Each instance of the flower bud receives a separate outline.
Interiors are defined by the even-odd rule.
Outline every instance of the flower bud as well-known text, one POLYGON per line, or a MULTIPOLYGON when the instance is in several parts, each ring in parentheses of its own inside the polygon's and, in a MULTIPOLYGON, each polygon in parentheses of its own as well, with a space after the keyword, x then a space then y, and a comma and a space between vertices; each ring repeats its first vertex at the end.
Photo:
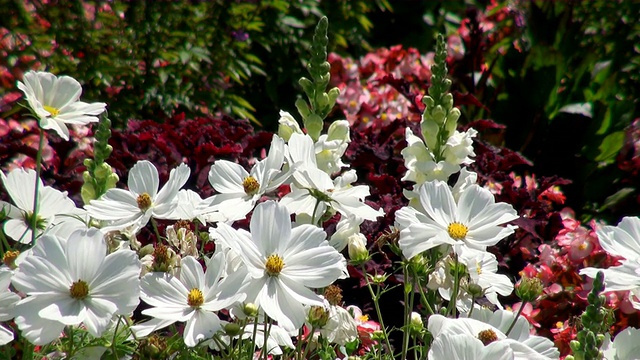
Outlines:
POLYGON ((533 302, 541 295, 543 291, 543 287, 542 283, 540 279, 536 277, 524 277, 516 284, 515 289, 516 294, 523 302, 533 302))
POLYGON ((242 329, 238 324, 234 323, 226 323, 228 324, 224 325, 224 330, 226 334, 232 337, 239 335, 241 333, 242 329))
POLYGON ((301 134, 302 132, 297 121, 295 119, 290 113, 280 110, 280 116, 278 130, 278 134, 283 140, 288 141, 293 133, 297 133, 301 134))
POLYGON ((366 239, 364 235, 360 233, 356 233, 348 237, 348 253, 351 260, 354 264, 360 264, 367 261, 369 257, 369 253, 366 246, 366 239))
POLYGON ((420 314, 416 312, 412 312, 410 316, 410 321, 409 328, 411 333, 417 334, 421 332, 423 330, 424 326, 421 315, 420 314))
POLYGON ((308 313, 308 320, 312 327, 317 328, 323 328, 327 323, 329 319, 329 312, 322 306, 312 306, 308 313))
POLYGON ((244 303, 243 310, 244 314, 249 317, 254 317, 258 315, 258 310, 259 310, 257 305, 253 303, 246 303, 245 305, 244 303))
POLYGON ((332 122, 328 129, 327 134, 327 141, 336 140, 340 140, 344 142, 350 142, 350 128, 348 120, 338 120, 333 122, 332 122))

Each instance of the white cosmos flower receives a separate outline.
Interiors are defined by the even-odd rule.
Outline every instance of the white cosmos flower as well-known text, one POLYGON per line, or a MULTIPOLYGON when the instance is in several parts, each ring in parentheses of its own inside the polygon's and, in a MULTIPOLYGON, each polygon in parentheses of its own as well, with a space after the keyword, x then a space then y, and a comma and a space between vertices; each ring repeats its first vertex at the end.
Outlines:
POLYGON ((284 141, 274 134, 268 156, 254 165, 249 173, 239 164, 224 160, 218 160, 211 167, 209 174, 209 180, 213 188, 220 193, 208 199, 210 203, 209 208, 219 211, 228 221, 244 219, 264 194, 277 189, 281 185, 289 178, 290 172, 282 173, 281 169, 284 162, 284 141))
MULTIPOLYGON (((182 259, 180 272, 178 277, 165 273, 158 272, 146 274, 141 281, 141 299, 152 307, 143 311, 143 314, 162 320, 186 322, 183 336, 185 344, 190 347, 195 346, 201 341, 209 338, 223 327, 215 312, 229 307, 235 303, 244 300, 245 294, 235 292, 234 296, 224 297, 219 296, 225 285, 220 281, 224 266, 224 254, 218 253, 209 262, 205 273, 200 264, 194 257, 188 256, 182 259)), ((230 284, 236 291, 241 284, 230 284)), ((155 325, 167 326, 166 321, 155 325)))
MULTIPOLYGON (((4 208, 7 215, 10 219, 5 222, 4 231, 11 238, 22 243, 29 243, 32 239, 31 223, 33 216, 33 203, 35 191, 36 171, 29 169, 14 169, 7 176, 0 171, 0 177, 5 188, 16 206, 0 201, 0 209, 4 208)), ((36 223, 37 236, 50 232, 58 233, 62 236, 68 236, 73 230, 87 226, 81 220, 84 212, 76 207, 73 201, 67 197, 67 194, 48 186, 44 186, 41 180, 37 179, 38 183, 38 211, 36 223)))
POLYGON ((552 341, 546 338, 530 334, 530 325, 524 317, 519 317, 509 335, 504 335, 517 315, 506 310, 499 310, 494 313, 486 309, 476 309, 473 314, 473 318, 461 318, 453 319, 438 315, 432 315, 428 321, 428 330, 436 340, 443 335, 457 335, 462 334, 479 339, 485 344, 499 343, 507 345, 513 353, 514 359, 531 360, 541 360, 558 359, 560 354, 554 346, 552 341))
POLYGON ((34 344, 46 344, 58 338, 64 326, 83 324, 92 336, 99 337, 108 328, 114 315, 125 315, 131 313, 138 305, 140 262, 136 253, 130 250, 120 250, 107 255, 107 247, 102 234, 97 228, 85 230, 78 230, 71 234, 68 240, 57 236, 44 235, 41 240, 32 249, 32 253, 21 262, 12 279, 14 287, 28 296, 17 303, 15 321, 25 337, 34 344))
POLYGON ((485 346, 482 341, 476 337, 466 334, 450 334, 446 333, 439 336, 434 340, 429 349, 428 356, 428 360, 439 360, 443 359, 458 360, 511 360, 515 358, 513 352, 506 343, 498 342, 491 343, 485 346))
MULTIPOLYGON (((595 278, 599 271, 604 272, 605 292, 616 291, 631 291, 635 298, 640 299, 640 218, 636 217, 624 217, 618 226, 603 226, 595 230, 599 240, 599 242, 603 249, 612 255, 622 257, 621 265, 611 267, 606 269, 602 269, 590 267, 580 270, 580 274, 595 278)), ((636 301, 632 301, 632 306, 640 311, 640 303, 636 301)))
MULTIPOLYGON (((512 293, 514 286, 508 276, 501 274, 497 274, 498 264, 495 255, 488 252, 468 249, 460 254, 459 260, 466 266, 469 273, 469 283, 476 284, 481 287, 487 300, 501 309, 503 308, 498 299, 497 295, 507 296, 512 293)), ((468 308, 463 311, 468 311, 468 308)))
POLYGON ((464 189, 457 204, 447 183, 440 181, 432 181, 419 186, 417 190, 419 197, 419 208, 405 207, 396 212, 396 220, 401 230, 399 244, 405 257, 409 259, 429 249, 443 244, 458 245, 464 245, 454 247, 457 251, 466 247, 479 250, 484 250, 514 232, 514 226, 499 226, 504 223, 517 219, 518 215, 511 205, 506 203, 496 203, 494 197, 489 191, 474 184, 464 189))
POLYGON ((24 94, 31 109, 39 119, 39 123, 42 129, 53 130, 65 140, 69 140, 68 124, 85 125, 89 123, 98 121, 97 116, 104 112, 106 107, 106 103, 86 103, 79 100, 82 90, 80 83, 69 76, 63 76, 57 77, 51 73, 30 71, 24 74, 23 82, 18 81, 17 86, 24 94))
POLYGON ((636 360, 640 359, 640 329, 628 327, 617 334, 612 342, 609 332, 605 334, 605 339, 601 348, 605 360, 636 360))
POLYGON ((107 226, 103 227, 102 231, 121 230, 133 225, 136 228, 144 227, 151 217, 158 219, 168 219, 172 217, 172 213, 177 206, 176 198, 179 191, 189 178, 190 170, 186 164, 181 164, 170 172, 169 179, 162 189, 158 192, 159 184, 158 170, 151 162, 144 160, 137 162, 129 172, 128 183, 129 190, 114 188, 108 190, 101 198, 91 201, 90 205, 86 205, 85 208, 90 216, 96 219, 107 221, 107 226))
POLYGON ((358 179, 354 169, 346 172, 332 181, 330 176, 322 170, 308 166, 298 170, 294 174, 295 183, 291 185, 291 192, 281 199, 281 204, 285 205, 291 213, 300 214, 306 214, 313 217, 312 222, 317 222, 327 210, 332 209, 347 217, 354 216, 367 220, 374 220, 383 214, 382 210, 375 210, 368 205, 364 203, 364 198, 369 195, 369 188, 365 185, 350 185, 358 179))
MULTIPOLYGON (((13 319, 15 304, 20 300, 20 296, 12 292, 9 288, 10 283, 13 272, 5 268, 0 270, 0 321, 4 322, 13 319)), ((0 346, 8 343, 14 340, 13 332, 8 328, 0 324, 0 346)))
POLYGON ((241 291, 248 293, 246 301, 255 304, 280 325, 288 331, 298 329, 304 324, 306 317, 304 305, 323 305, 322 298, 309 289, 326 287, 342 276, 345 258, 326 242, 326 233, 316 226, 305 224, 292 228, 289 213, 285 207, 273 201, 268 201, 258 205, 254 211, 250 224, 251 233, 241 229, 237 230, 223 223, 219 223, 214 237, 233 250, 242 260, 245 265, 245 271, 239 271, 229 276, 230 281, 237 281, 243 284, 241 291))

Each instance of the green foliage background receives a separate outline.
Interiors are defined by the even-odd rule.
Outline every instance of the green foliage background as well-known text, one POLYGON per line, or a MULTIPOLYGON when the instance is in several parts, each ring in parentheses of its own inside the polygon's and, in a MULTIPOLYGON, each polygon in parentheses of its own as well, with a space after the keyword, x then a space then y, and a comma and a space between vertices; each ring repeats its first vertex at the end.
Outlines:
MULTIPOLYGON (((345 56, 359 57, 376 48, 402 44, 425 53, 433 50, 435 33, 455 34, 465 19, 476 19, 501 12, 509 15, 494 21, 494 29, 478 36, 498 36, 490 47, 466 48, 465 60, 452 73, 455 90, 475 95, 486 108, 463 106, 463 122, 488 117, 508 126, 497 142, 520 151, 534 162, 536 175, 559 175, 575 181, 566 190, 570 205, 587 217, 606 215, 614 222, 623 214, 638 214, 638 180, 622 182, 624 175, 616 166, 616 159, 625 142, 624 129, 639 116, 638 106, 640 53, 640 3, 632 1, 459 0, 455 1, 399 0, 327 0, 101 1, 5 1, 0 8, 0 28, 3 28, 0 67, 20 80, 20 72, 34 67, 72 76, 83 83, 85 100, 107 102, 114 126, 123 127, 128 119, 153 119, 161 122, 178 111, 192 116, 219 112, 250 120, 269 131, 275 129, 279 109, 294 112, 294 101, 302 92, 296 81, 307 74, 304 70, 314 26, 321 15, 329 16, 329 48, 345 56), (473 81, 473 72, 486 71, 479 81, 473 81)), ((0 96, 16 89, 13 81, 0 88, 0 96)), ((4 119, 21 109, 15 107, 0 114, 4 119)))

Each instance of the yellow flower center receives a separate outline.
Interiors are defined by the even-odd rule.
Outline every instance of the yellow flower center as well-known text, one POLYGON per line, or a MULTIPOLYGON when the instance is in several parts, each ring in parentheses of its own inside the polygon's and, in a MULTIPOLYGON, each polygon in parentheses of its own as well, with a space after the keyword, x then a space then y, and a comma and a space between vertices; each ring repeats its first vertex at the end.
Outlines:
POLYGON ((456 240, 464 240, 468 232, 468 228, 464 225, 458 222, 452 222, 448 227, 447 231, 450 237, 456 240))
POLYGON ((587 248, 588 244, 587 242, 582 242, 578 247, 578 249, 583 251, 587 248))
POLYGON ((487 330, 480 331, 478 334, 478 339, 482 341, 482 342, 485 346, 488 345, 493 342, 498 340, 497 334, 492 330, 491 329, 487 329, 487 330))
POLYGON ((8 267, 12 269, 16 269, 15 262, 16 259, 20 253, 20 251, 16 250, 14 251, 10 250, 6 252, 5 252, 2 260, 4 264, 8 267))
POLYGON ((284 264, 283 260, 280 256, 276 254, 271 254, 267 259, 265 266, 268 275, 273 276, 277 276, 282 270, 285 264, 284 264))
POLYGON ((43 109, 50 113, 51 118, 52 117, 56 117, 59 114, 60 110, 56 108, 46 105, 42 107, 45 108, 43 109))
POLYGON ((70 288, 70 296, 75 299, 81 300, 88 296, 89 290, 88 284, 84 281, 79 279, 79 280, 73 283, 72 284, 70 288))
POLYGON ((141 193, 137 198, 137 204, 140 210, 144 211, 148 210, 151 206, 152 205, 152 201, 151 196, 147 193, 141 193))
POLYGON ((369 321, 369 316, 365 314, 366 315, 362 315, 358 317, 357 316, 357 320, 362 321, 360 322, 365 322, 369 321))
POLYGON ((187 297, 187 301, 188 305, 194 308, 199 308, 204 302, 204 298, 202 293, 200 289, 196 288, 194 288, 189 291, 189 293, 187 297))
POLYGON ((249 195, 255 195, 258 191, 260 187, 260 186, 259 182, 252 176, 248 176, 250 177, 246 177, 243 181, 243 188, 246 194, 249 195))

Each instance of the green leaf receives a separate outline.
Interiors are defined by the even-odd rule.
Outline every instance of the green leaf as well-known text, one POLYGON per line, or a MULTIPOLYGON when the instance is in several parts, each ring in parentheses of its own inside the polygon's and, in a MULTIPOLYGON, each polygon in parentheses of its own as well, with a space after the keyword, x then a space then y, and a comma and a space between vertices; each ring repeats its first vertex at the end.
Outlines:
POLYGON ((600 153, 595 159, 595 161, 609 163, 614 161, 615 157, 623 146, 625 136, 624 131, 618 131, 613 133, 612 133, 605 137, 599 147, 600 153))
POLYGON ((283 24, 296 28, 300 28, 302 29, 306 27, 304 23, 297 19, 291 16, 283 16, 281 20, 283 24))
POLYGON ((620 203, 624 200, 630 195, 635 192, 636 188, 626 187, 621 189, 615 193, 611 195, 606 198, 603 205, 599 209, 599 211, 603 211, 607 209, 615 206, 620 203))

